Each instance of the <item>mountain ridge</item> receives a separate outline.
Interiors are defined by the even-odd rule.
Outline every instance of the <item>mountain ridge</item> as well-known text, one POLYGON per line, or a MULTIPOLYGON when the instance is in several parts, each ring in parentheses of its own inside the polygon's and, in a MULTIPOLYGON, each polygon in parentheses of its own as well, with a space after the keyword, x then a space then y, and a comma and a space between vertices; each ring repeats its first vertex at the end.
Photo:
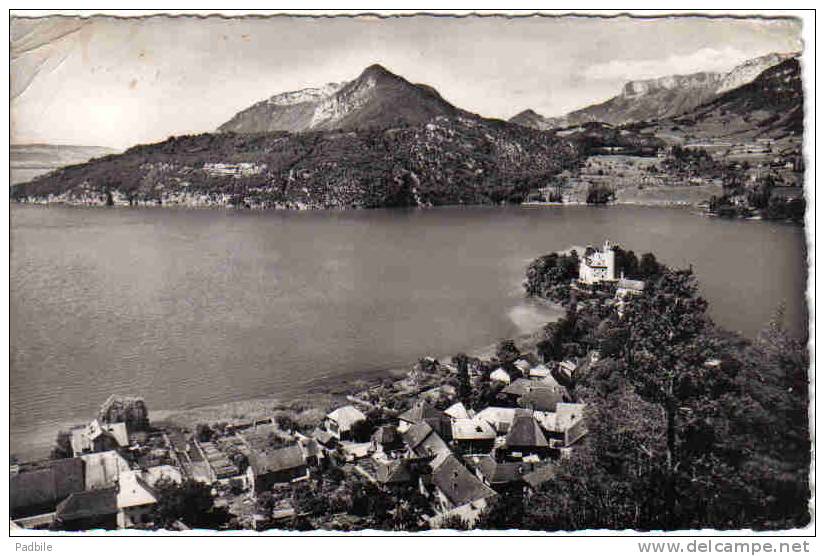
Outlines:
POLYGON ((544 130, 579 125, 590 122, 599 121, 613 125, 621 125, 649 120, 674 117, 692 110, 731 90, 735 89, 752 81, 765 70, 799 54, 795 53, 771 53, 742 62, 728 72, 698 72, 690 74, 671 75, 648 79, 632 80, 625 83, 618 94, 605 101, 587 106, 558 117, 546 117, 532 110, 530 116, 524 116, 524 110, 509 120, 513 123, 544 130))
POLYGON ((321 88, 313 88, 280 93, 240 111, 216 130, 220 133, 226 132, 249 133, 283 131, 302 132, 339 129, 348 130, 421 124, 437 116, 455 117, 459 116, 478 117, 456 107, 447 101, 431 86, 411 83, 404 78, 391 72, 379 64, 372 64, 366 68, 353 80, 337 84, 328 84, 321 88), (297 99, 287 104, 281 99, 297 99))

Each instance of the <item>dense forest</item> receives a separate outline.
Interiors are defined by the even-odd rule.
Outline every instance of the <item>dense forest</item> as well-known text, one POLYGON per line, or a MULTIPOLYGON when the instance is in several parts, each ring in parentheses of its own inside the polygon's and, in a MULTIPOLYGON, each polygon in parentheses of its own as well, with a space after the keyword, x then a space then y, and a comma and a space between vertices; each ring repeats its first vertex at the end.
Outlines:
MULTIPOLYGON (((809 522, 811 448, 808 417, 808 353, 805 338, 794 338, 783 326, 782 310, 754 341, 719 329, 706 314, 707 302, 699 295, 697 281, 690 270, 670 270, 646 256, 647 285, 643 294, 630 300, 621 318, 610 307, 610 296, 568 297, 566 317, 547 325, 538 350, 545 360, 576 356, 598 349, 601 359, 576 379, 573 390, 578 400, 588 404, 590 434, 570 459, 560 464, 555 480, 547 483, 542 492, 528 500, 513 496, 501 498, 479 526, 494 528, 514 527, 545 530, 616 529, 657 530, 713 528, 720 529, 779 529, 801 527, 809 522)), ((525 286, 530 295, 558 294, 556 280, 570 279, 571 256, 549 255, 531 263, 525 286)))
POLYGON ((384 130, 371 129, 346 132, 331 132, 238 134, 230 133, 174 137, 161 143, 134 147, 119 155, 103 157, 80 165, 70 166, 11 189, 12 199, 33 200, 55 195, 79 199, 96 199, 103 204, 119 194, 131 203, 175 203, 198 199, 217 204, 260 207, 357 208, 459 204, 494 204, 525 201, 529 191, 547 184, 556 173, 576 166, 581 158, 581 148, 552 134, 492 120, 438 118, 422 126, 405 126, 384 130))

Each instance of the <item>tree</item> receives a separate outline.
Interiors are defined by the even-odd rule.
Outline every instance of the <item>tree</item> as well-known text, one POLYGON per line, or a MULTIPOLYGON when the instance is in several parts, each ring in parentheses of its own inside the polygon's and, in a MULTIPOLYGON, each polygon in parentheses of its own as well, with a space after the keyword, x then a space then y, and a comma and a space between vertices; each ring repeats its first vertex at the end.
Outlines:
POLYGON ((186 479, 180 484, 164 478, 159 481, 155 487, 158 502, 153 511, 155 523, 158 527, 169 529, 178 519, 190 528, 200 528, 217 529, 228 521, 229 516, 225 509, 216 509, 210 486, 191 479, 186 479))
POLYGON ((453 362, 456 366, 457 370, 458 388, 458 397, 463 403, 467 404, 470 398, 472 392, 469 373, 469 357, 464 353, 460 353, 453 357, 453 362))
POLYGON ((657 261, 655 256, 651 253, 644 253, 640 259, 638 273, 641 278, 646 279, 658 276, 663 271, 663 266, 657 261))
MULTIPOLYGON (((673 472, 677 463, 677 421, 680 410, 700 397, 720 375, 709 372, 704 363, 714 355, 706 338, 711 323, 706 314, 707 302, 698 295, 698 286, 691 270, 672 271, 668 269, 653 286, 629 306, 625 314, 628 337, 625 353, 626 376, 644 399, 660 406, 664 414, 667 434, 666 453, 666 467, 669 473, 673 472)), ((666 506, 671 518, 675 510, 675 494, 672 480, 665 485, 666 506)))
POLYGON ((71 443, 71 436, 69 432, 62 430, 57 433, 56 442, 51 451, 50 459, 61 459, 70 458, 74 455, 71 443))
POLYGON ((200 423, 196 425, 195 435, 196 439, 200 442, 207 442, 211 441, 214 436, 214 432, 208 424, 200 423))
POLYGON ((498 345, 496 353, 496 356, 501 365, 511 365, 522 355, 512 339, 507 339, 501 341, 498 345))

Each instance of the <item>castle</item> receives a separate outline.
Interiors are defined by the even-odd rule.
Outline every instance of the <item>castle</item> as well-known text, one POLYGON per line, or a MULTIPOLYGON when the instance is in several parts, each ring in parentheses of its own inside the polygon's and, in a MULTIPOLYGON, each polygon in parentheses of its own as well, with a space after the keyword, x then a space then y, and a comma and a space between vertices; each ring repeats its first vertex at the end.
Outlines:
POLYGON ((589 254, 585 254, 580 261, 579 272, 579 280, 586 284, 594 284, 606 281, 615 281, 615 253, 609 240, 606 240, 602 251, 588 249, 589 254))

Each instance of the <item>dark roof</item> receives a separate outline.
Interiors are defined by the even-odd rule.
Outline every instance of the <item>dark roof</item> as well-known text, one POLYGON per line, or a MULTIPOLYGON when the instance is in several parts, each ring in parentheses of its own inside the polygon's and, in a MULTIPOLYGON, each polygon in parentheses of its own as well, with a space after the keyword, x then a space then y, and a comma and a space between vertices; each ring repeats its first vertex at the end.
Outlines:
POLYGON ((320 429, 316 429, 312 434, 317 441, 324 445, 328 445, 336 440, 334 436, 329 432, 325 430, 320 429))
POLYGON ((532 471, 524 475, 523 480, 531 487, 535 489, 556 476, 556 468, 555 464, 549 463, 544 463, 544 464, 536 468, 532 471))
POLYGON ((305 465, 305 461, 302 449, 299 445, 295 444, 290 446, 264 452, 251 452, 249 456, 249 464, 256 476, 296 468, 305 465))
POLYGON ((64 522, 111 515, 118 513, 117 500, 117 486, 99 489, 70 494, 66 499, 57 506, 56 519, 64 522))
POLYGON ((410 469, 405 459, 398 461, 393 461, 379 464, 376 474, 376 479, 379 483, 386 484, 398 484, 407 483, 413 480, 414 476, 410 469))
POLYGON ((518 399, 518 405, 525 408, 529 408, 538 411, 542 411, 555 412, 557 404, 564 401, 563 395, 552 388, 546 387, 537 387, 530 390, 518 399))
POLYGON ((10 510, 14 516, 28 509, 42 511, 53 509, 56 504, 72 493, 85 490, 85 469, 83 460, 78 457, 51 461, 48 467, 31 471, 25 471, 11 476, 9 484, 10 504, 10 510))
POLYGON ((390 445, 398 443, 400 439, 397 429, 392 426, 386 425, 380 427, 373 433, 372 438, 377 444, 384 445, 390 445))
POLYGON ((425 420, 434 419, 439 419, 445 417, 445 414, 425 401, 422 401, 417 403, 411 408, 400 415, 398 419, 411 423, 419 423, 425 420))
POLYGON ((433 432, 433 429, 426 423, 419 423, 412 426, 403 433, 403 440, 411 449, 415 449, 427 436, 433 432))
POLYGON ((501 485, 519 481, 528 473, 532 471, 534 467, 532 463, 518 462, 498 462, 487 454, 486 456, 471 456, 465 459, 471 463, 491 485, 501 485))
POLYGON ((533 381, 523 378, 519 378, 514 381, 503 389, 501 393, 520 397, 526 394, 535 384, 533 381))
POLYGON ((423 422, 412 426, 408 430, 403 433, 403 439, 409 448, 419 456, 432 455, 450 449, 444 441, 432 428, 429 424, 423 422))
POLYGON ((496 495, 495 491, 489 488, 474 475, 453 455, 448 455, 434 470, 432 476, 432 483, 441 490, 453 506, 460 506, 481 499, 489 498, 496 495))
POLYGON ((538 424, 532 416, 526 415, 516 415, 506 437, 506 445, 509 447, 548 447, 548 443, 538 424))

